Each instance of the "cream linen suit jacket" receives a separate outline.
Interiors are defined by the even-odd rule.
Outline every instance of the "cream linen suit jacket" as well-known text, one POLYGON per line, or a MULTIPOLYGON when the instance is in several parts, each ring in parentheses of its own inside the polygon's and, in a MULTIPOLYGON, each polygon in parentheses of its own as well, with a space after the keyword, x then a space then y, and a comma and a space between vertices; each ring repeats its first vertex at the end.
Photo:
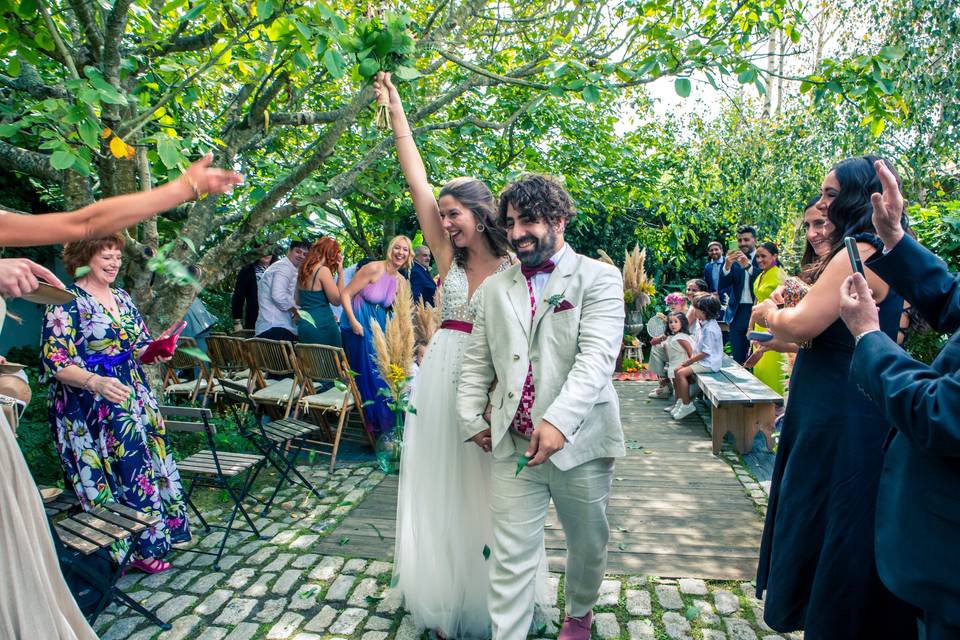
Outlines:
POLYGON ((530 291, 518 264, 487 279, 482 301, 464 357, 456 407, 464 440, 489 427, 482 417, 489 399, 491 410, 492 454, 498 459, 517 454, 508 430, 518 408, 529 364, 532 364, 535 397, 531 413, 533 426, 546 419, 561 431, 568 442, 550 459, 559 470, 567 470, 596 458, 624 456, 625 448, 617 395, 611 381, 623 337, 624 309, 622 276, 616 268, 567 249, 547 282, 531 321, 530 291), (499 381, 491 394, 488 390, 494 380, 499 381))

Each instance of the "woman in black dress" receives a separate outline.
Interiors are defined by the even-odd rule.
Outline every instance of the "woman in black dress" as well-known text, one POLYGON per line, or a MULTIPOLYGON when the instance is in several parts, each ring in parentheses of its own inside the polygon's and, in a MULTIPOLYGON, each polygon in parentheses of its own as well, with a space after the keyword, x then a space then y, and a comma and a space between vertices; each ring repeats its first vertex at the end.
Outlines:
MULTIPOLYGON (((890 427, 873 404, 847 378, 856 341, 839 318, 841 282, 853 272, 842 241, 845 236, 855 236, 863 262, 878 249, 872 225, 870 195, 882 189, 872 156, 846 159, 835 166, 824 179, 817 207, 825 211, 834 227, 830 240, 832 248, 812 271, 813 286, 797 307, 780 309, 772 299, 755 306, 753 321, 767 326, 777 339, 809 344, 797 355, 776 459, 757 575, 757 597, 767 591, 764 618, 769 627, 782 632, 803 629, 805 640, 892 638, 908 640, 917 636, 915 611, 886 590, 878 578, 874 557, 874 516, 884 445, 890 427)), ((895 340, 904 300, 868 269, 865 277, 879 302, 881 328, 895 340)))

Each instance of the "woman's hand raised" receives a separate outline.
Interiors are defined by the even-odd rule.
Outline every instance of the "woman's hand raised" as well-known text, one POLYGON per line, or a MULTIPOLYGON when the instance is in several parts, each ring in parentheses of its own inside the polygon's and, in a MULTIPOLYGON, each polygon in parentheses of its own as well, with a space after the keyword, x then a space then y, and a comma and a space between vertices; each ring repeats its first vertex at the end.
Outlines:
POLYGON ((374 82, 374 90, 377 97, 377 101, 382 104, 386 102, 391 106, 402 107, 402 103, 398 92, 391 80, 391 73, 380 71, 376 76, 374 82), (385 102, 381 96, 387 95, 387 99, 385 102))
POLYGON ((230 193, 235 186, 242 183, 243 179, 239 173, 229 170, 212 167, 213 154, 208 154, 193 163, 180 178, 193 191, 194 197, 198 198, 206 194, 219 195, 225 193, 230 193))

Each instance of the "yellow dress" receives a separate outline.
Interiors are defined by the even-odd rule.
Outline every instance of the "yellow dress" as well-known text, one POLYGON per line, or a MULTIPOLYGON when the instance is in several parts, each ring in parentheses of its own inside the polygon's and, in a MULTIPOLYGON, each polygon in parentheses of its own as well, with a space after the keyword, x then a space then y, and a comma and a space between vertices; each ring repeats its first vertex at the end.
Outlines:
MULTIPOLYGON (((784 355, 777 352, 767 351, 753 368, 754 375, 772 389, 783 396, 785 390, 784 355)), ((757 304, 767 299, 777 287, 786 280, 787 276, 783 269, 778 266, 774 266, 760 274, 755 281, 753 289, 757 304)), ((752 328, 756 331, 766 331, 765 327, 758 324, 752 328)))

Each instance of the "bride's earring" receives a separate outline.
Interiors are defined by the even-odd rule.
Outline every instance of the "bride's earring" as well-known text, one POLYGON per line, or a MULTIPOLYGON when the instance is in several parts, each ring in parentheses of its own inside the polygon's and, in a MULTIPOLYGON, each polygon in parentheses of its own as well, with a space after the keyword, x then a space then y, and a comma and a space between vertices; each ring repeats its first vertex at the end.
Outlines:
POLYGON ((478 223, 476 226, 476 230, 481 233, 483 233, 486 229, 485 225, 482 223, 478 223))

